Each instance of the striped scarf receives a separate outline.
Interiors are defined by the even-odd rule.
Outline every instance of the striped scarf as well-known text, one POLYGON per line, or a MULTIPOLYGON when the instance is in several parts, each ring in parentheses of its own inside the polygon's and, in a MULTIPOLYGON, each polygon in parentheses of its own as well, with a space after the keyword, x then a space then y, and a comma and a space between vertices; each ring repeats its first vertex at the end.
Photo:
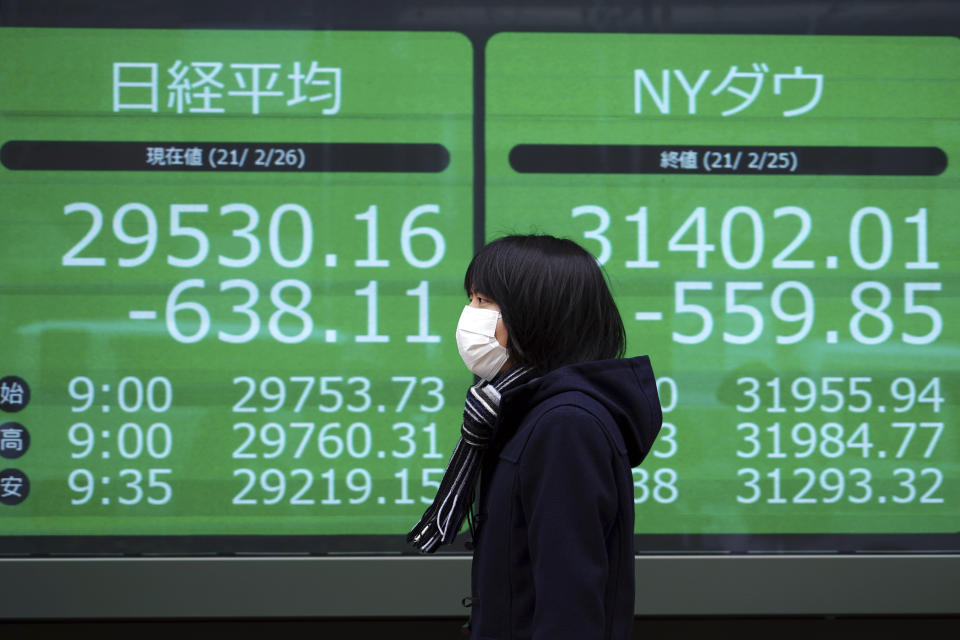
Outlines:
POLYGON ((422 518, 407 536, 407 542, 425 554, 434 552, 439 545, 451 543, 462 525, 471 507, 474 489, 484 451, 489 447, 496 421, 502 393, 532 378, 532 368, 516 366, 499 375, 489 382, 483 381, 471 387, 467 394, 460 439, 454 450, 433 502, 426 510, 422 518))

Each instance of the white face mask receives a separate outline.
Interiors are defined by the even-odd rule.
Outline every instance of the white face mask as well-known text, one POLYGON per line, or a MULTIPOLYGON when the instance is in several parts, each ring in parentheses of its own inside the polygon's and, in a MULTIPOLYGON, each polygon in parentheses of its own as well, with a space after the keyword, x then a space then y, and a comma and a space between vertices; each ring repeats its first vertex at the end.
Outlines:
POLYGON ((508 359, 507 350, 497 341, 495 334, 498 320, 501 316, 500 312, 466 305, 460 317, 456 332, 456 339, 459 352, 467 368, 475 374, 489 381, 495 377, 508 359))

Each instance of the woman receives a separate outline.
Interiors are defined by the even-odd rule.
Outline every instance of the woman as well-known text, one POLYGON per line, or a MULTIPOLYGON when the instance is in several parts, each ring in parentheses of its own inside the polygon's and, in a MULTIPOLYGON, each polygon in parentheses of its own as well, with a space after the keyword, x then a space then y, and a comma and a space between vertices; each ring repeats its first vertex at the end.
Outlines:
POLYGON ((659 431, 662 417, 653 374, 647 356, 624 359, 625 337, 622 321, 596 260, 574 242, 549 236, 508 236, 486 245, 473 259, 464 278, 469 301, 456 330, 458 346, 467 367, 483 380, 468 391, 462 434, 436 498, 408 539, 427 553, 454 538, 472 499, 477 467, 482 467, 474 540, 471 638, 629 638, 633 614, 634 586, 633 544, 634 510, 631 468, 642 461, 659 431))

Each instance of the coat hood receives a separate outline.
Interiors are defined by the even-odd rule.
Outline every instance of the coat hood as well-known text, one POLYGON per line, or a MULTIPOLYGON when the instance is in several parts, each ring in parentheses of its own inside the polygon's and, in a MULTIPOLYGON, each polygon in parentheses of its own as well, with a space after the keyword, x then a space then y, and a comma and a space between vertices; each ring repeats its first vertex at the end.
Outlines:
POLYGON ((551 397, 568 391, 578 391, 589 395, 606 408, 614 419, 623 437, 631 467, 640 464, 649 451, 661 427, 662 415, 654 374, 648 356, 639 356, 631 358, 594 361, 565 366, 508 391, 503 396, 501 407, 503 415, 518 416, 518 420, 534 407, 551 397))

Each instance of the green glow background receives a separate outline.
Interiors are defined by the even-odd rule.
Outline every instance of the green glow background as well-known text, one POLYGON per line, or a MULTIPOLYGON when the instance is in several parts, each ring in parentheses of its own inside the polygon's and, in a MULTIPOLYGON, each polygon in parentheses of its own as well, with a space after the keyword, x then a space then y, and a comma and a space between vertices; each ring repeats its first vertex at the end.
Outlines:
MULTIPOLYGON (((487 239, 514 232, 542 232, 571 237, 599 256, 601 245, 583 235, 600 225, 596 215, 571 216, 572 208, 592 203, 609 211, 612 255, 606 265, 627 330, 629 355, 649 353, 657 375, 674 377, 680 389, 677 409, 664 418, 677 426, 677 455, 671 458, 650 457, 643 466, 652 476, 660 467, 677 470, 679 499, 667 505, 649 499, 637 508, 637 533, 860 533, 955 532, 959 530, 960 437, 956 430, 958 377, 958 234, 956 221, 960 171, 954 160, 960 152, 960 42, 946 38, 736 36, 512 33, 493 36, 486 49, 487 239), (716 175, 570 175, 518 174, 507 161, 514 144, 583 144, 712 145, 935 146, 944 149, 949 159, 947 171, 936 177, 716 175), (736 470, 752 466, 763 476, 777 466, 782 467, 782 495, 789 502, 805 482, 791 475, 796 467, 852 469, 860 466, 871 470, 873 498, 868 504, 820 503, 829 493, 816 486, 806 496, 818 498, 818 504, 766 504, 772 485, 764 476, 760 502, 742 506, 735 497, 751 495, 736 470), (788 384, 800 376, 870 376, 874 407, 866 413, 793 412, 788 384), (855 449, 838 458, 793 458, 788 429, 800 421, 843 424, 848 437, 859 423, 869 421, 872 447, 866 460, 855 449), (894 334, 882 345, 860 345, 850 336, 851 289, 862 281, 879 281, 891 287, 894 334), (741 272, 726 265, 720 250, 720 228, 724 213, 738 204, 753 207, 763 221, 766 249, 757 267, 741 272), (850 256, 848 233, 851 217, 864 206, 880 207, 889 215, 894 238, 891 259, 881 271, 859 270, 850 256), (786 280, 800 280, 812 290, 817 312, 809 337, 794 345, 777 345, 773 336, 793 334, 800 326, 781 322, 771 313, 770 296, 775 285, 786 280), (696 115, 688 114, 686 93, 672 76, 671 113, 661 115, 645 92, 642 116, 634 113, 633 77, 640 67, 660 86, 661 69, 681 69, 692 85, 704 69, 712 70, 699 94, 696 115), (724 316, 724 282, 762 281, 762 293, 739 293, 736 301, 756 306, 764 316, 764 332, 755 343, 743 346, 723 343, 721 333, 747 334, 751 322, 743 315, 724 316), (674 344, 670 333, 696 334, 701 321, 691 314, 674 315, 674 281, 713 281, 713 291, 692 292, 687 300, 711 309, 715 330, 705 342, 695 345, 674 344), (915 347, 900 341, 901 331, 923 336, 931 329, 928 317, 904 315, 903 282, 942 282, 942 292, 917 295, 917 303, 935 305, 943 318, 943 331, 934 343, 915 347), (928 404, 907 413, 893 414, 890 382, 901 375, 924 381, 939 375, 944 403, 936 415, 928 404), (715 245, 704 269, 697 269, 694 253, 667 253, 667 241, 698 206, 707 207, 707 242, 715 245), (766 63, 770 71, 756 101, 738 114, 721 116, 742 101, 733 94, 710 95, 733 65, 750 72, 753 63, 766 63), (893 468, 940 468, 945 479, 936 494, 944 504, 894 504, 892 496, 906 496, 893 468), (733 406, 748 403, 735 381, 742 376, 784 380, 780 402, 789 412, 740 414, 733 406), (770 261, 798 234, 799 222, 790 217, 774 220, 773 210, 786 205, 800 206, 812 216, 812 234, 790 258, 815 260, 815 269, 773 270, 770 261), (892 421, 945 421, 943 435, 929 461, 915 443, 902 460, 893 459, 903 433, 887 426, 892 421), (766 427, 779 420, 787 459, 739 459, 734 452, 750 448, 735 428, 745 421, 759 424, 764 451, 770 451, 766 427), (781 96, 772 94, 773 74, 792 73, 796 66, 825 76, 821 102, 807 114, 784 119, 781 112, 802 106, 813 96, 808 84, 784 82, 781 96), (922 207, 928 210, 929 259, 940 263, 938 271, 907 271, 903 264, 916 259, 916 226, 902 222, 922 207), (649 259, 661 261, 659 269, 628 269, 624 262, 637 259, 637 224, 624 219, 644 205, 648 208, 649 259), (663 321, 634 321, 636 311, 663 311, 663 321), (825 256, 838 256, 838 269, 826 270, 825 256), (838 344, 825 343, 829 330, 839 331, 838 344)), ((752 237, 745 219, 734 225, 733 254, 742 260, 751 253, 752 237)), ((879 256, 879 226, 867 219, 862 240, 865 258, 879 256)), ((867 318, 863 332, 876 336, 881 325, 867 318)), ((784 307, 797 312, 799 299, 785 296, 784 307)), ((932 483, 929 476, 915 484, 922 494, 932 483)), ((749 90, 751 83, 743 80, 733 86, 749 90)), ((770 391, 760 386, 766 407, 770 391)))
MULTIPOLYGON (((448 33, 55 30, 0 29, 0 140, 96 140, 212 142, 416 142, 444 144, 452 155, 448 169, 437 174, 153 173, 147 172, 0 172, 0 253, 4 267, 0 282, 0 371, 25 377, 33 389, 32 405, 13 417, 28 427, 34 442, 24 458, 4 462, 27 473, 33 486, 26 502, 2 510, 4 534, 404 534, 422 513, 421 468, 443 466, 457 438, 463 391, 472 379, 458 358, 453 332, 463 301, 462 276, 472 251, 472 53, 466 37, 448 33), (167 69, 177 60, 224 62, 219 81, 232 82, 229 63, 280 63, 285 99, 263 99, 259 116, 250 115, 250 99, 224 98, 227 114, 178 114, 166 108, 167 69), (235 421, 287 423, 299 420, 318 424, 367 422, 374 437, 369 458, 325 460, 313 444, 299 461, 287 453, 276 459, 232 460, 246 433, 231 430, 235 421), (364 376, 371 380, 372 408, 364 413, 320 413, 315 406, 332 401, 313 390, 304 412, 230 413, 247 388, 231 382, 234 377, 364 376), (306 281, 312 290, 313 333, 301 344, 279 344, 267 332, 272 284, 287 277, 306 281), (290 484, 280 505, 232 506, 245 481, 232 475, 235 468, 312 470, 314 507, 290 506, 288 500, 301 483, 290 484), (299 203, 311 213, 314 235, 312 259, 295 270, 279 267, 271 259, 266 237, 271 213, 283 203, 299 203), (112 213, 125 202, 143 202, 157 214, 160 239, 154 256, 142 267, 119 268, 116 259, 140 254, 112 237, 112 213), (207 285, 182 299, 204 303, 213 320, 210 334, 197 344, 178 344, 168 335, 163 321, 165 301, 176 282, 203 277, 207 285), (112 111, 113 62, 159 62, 160 112, 112 111), (291 90, 286 76, 296 60, 306 72, 311 62, 343 69, 341 112, 320 116, 321 103, 286 106, 291 90), (416 269, 403 260, 400 227, 411 208, 436 203, 442 213, 421 215, 414 225, 437 228, 446 241, 445 257, 432 269, 416 269), (173 453, 167 460, 122 460, 116 449, 116 432, 127 420, 144 426, 162 420, 174 431, 173 453), (164 414, 118 412, 116 386, 125 375, 147 379, 163 375, 174 383, 174 408, 164 414), (131 497, 116 475, 122 468, 170 468, 173 499, 167 506, 118 506, 117 496, 131 497), (169 237, 169 204, 207 203, 210 212, 183 216, 210 237, 211 255, 195 269, 168 266, 165 255, 192 256, 195 240, 169 237), (218 292, 218 283, 233 277, 258 284, 261 331, 251 343, 235 345, 217 341, 216 330, 241 333, 246 321, 230 308, 247 300, 241 291, 218 292), (216 255, 242 256, 248 245, 230 234, 247 223, 243 214, 218 215, 221 205, 236 202, 251 204, 259 211, 260 257, 252 267, 231 269, 217 264, 216 255), (106 256, 107 267, 62 267, 61 258, 91 227, 88 213, 63 214, 66 203, 94 202, 104 213, 104 229, 81 256, 106 256), (433 414, 418 409, 434 403, 418 386, 403 413, 394 411, 403 390, 390 376, 437 376, 444 380, 445 409, 433 414), (379 333, 391 336, 389 344, 356 344, 352 338, 367 331, 367 300, 353 294, 372 280, 379 281, 379 333), (408 344, 403 337, 417 333, 417 299, 404 293, 429 280, 429 331, 443 337, 439 344, 408 344), (353 261, 367 257, 367 223, 353 217, 378 205, 379 258, 390 260, 390 268, 357 268, 353 261), (97 428, 97 447, 89 458, 73 461, 66 430, 80 420, 97 428), (91 469, 99 481, 88 505, 71 506, 66 476, 75 468, 91 469), (97 383, 96 403, 88 413, 72 413, 67 383, 81 374, 97 383), (358 466, 373 474, 373 492, 364 504, 349 505, 343 474, 358 466), (391 426, 400 421, 417 425, 417 455, 405 460, 375 454, 406 449, 391 426), (327 487, 320 475, 335 468, 339 506, 321 506, 327 487), (428 443, 420 428, 435 421, 440 459, 422 459, 428 443), (409 468, 411 506, 393 504, 402 494, 395 472, 409 468), (158 320, 127 320, 130 309, 157 309, 158 320), (338 331, 336 345, 324 341, 326 328, 338 331), (339 255, 334 269, 323 264, 327 253, 339 255), (103 428, 112 431, 110 442, 98 436, 103 428)), ((281 246, 289 258, 300 248, 299 226, 289 213, 282 224, 281 246)), ((412 240, 413 254, 423 259, 432 254, 434 243, 422 236, 412 240)), ((143 232, 142 217, 131 214, 128 232, 143 232)), ((290 335, 300 328, 287 316, 280 325, 290 335)))
MULTIPOLYGON (((27 473, 33 489, 23 505, 0 508, 4 534, 403 534, 422 512, 421 469, 442 467, 455 440, 463 391, 470 382, 451 337, 463 299, 462 274, 472 252, 472 52, 466 37, 452 33, 54 30, 2 29, 0 38, 0 144, 9 140, 132 140, 256 142, 438 142, 450 149, 451 165, 441 174, 384 174, 11 172, 0 167, 0 375, 20 374, 32 385, 33 402, 23 413, 3 417, 24 423, 34 440, 25 457, 3 463, 27 473), (159 62, 160 77, 177 60, 233 62, 300 62, 343 67, 343 105, 334 117, 266 98, 257 117, 236 98, 223 116, 176 114, 163 106, 160 113, 111 112, 113 62, 159 62), (247 387, 231 384, 235 376, 367 376, 374 406, 366 413, 230 413, 247 387), (299 422, 369 423, 375 452, 365 459, 320 457, 233 460, 230 455, 244 439, 233 423, 299 422), (174 432, 174 452, 168 460, 124 460, 101 438, 91 458, 73 461, 66 429, 78 420, 115 433, 124 422, 166 422, 174 432), (299 345, 278 344, 266 332, 272 284, 289 277, 311 285, 314 333, 299 345), (291 201, 309 209, 314 227, 313 258, 297 270, 280 268, 268 256, 267 227, 274 208, 291 201), (197 344, 179 345, 163 328, 163 306, 173 285, 188 278, 205 278, 207 288, 184 299, 204 303, 213 318, 211 334, 197 344), (112 238, 112 212, 128 201, 149 205, 159 221, 160 240, 153 258, 142 267, 121 269, 115 260, 140 253, 112 238), (400 251, 400 226, 412 207, 437 203, 442 213, 417 220, 442 232, 447 252, 439 265, 425 271, 407 265, 400 251), (148 379, 162 374, 174 383, 174 409, 162 415, 117 412, 116 387, 125 375, 148 379), (117 472, 123 469, 171 468, 174 498, 167 506, 118 506, 117 472), (167 265, 165 255, 190 255, 194 242, 168 236, 170 203, 205 203, 209 213, 184 216, 210 237, 211 253, 203 265, 187 270, 167 265), (260 286, 261 335, 246 345, 217 341, 216 330, 240 331, 230 307, 243 301, 241 292, 217 293, 218 282, 246 278, 260 286), (220 205, 250 203, 260 214, 261 257, 254 266, 235 270, 217 265, 215 255, 239 256, 247 245, 231 236, 244 216, 219 216, 220 205), (287 498, 279 505, 232 506, 244 480, 231 476, 237 467, 288 472, 287 498), (104 212, 104 229, 82 255, 107 257, 107 267, 61 267, 61 257, 90 229, 88 214, 63 215, 64 204, 94 202, 104 212), (393 412, 403 390, 391 376, 439 376, 445 381, 445 409, 431 414, 416 407, 433 401, 417 388, 403 413, 393 412), (388 454, 405 448, 390 427, 401 420, 420 427, 436 422, 441 459, 423 459, 427 441, 418 430, 416 456, 402 461, 388 454), (403 338, 417 332, 417 299, 404 294, 423 280, 430 282, 430 332, 444 337, 439 345, 407 344, 403 338), (352 342, 366 327, 366 300, 353 294, 372 280, 379 281, 379 332, 392 338, 387 345, 352 342), (66 475, 79 467, 113 479, 85 506, 71 507, 66 475), (373 204, 379 207, 379 257, 391 260, 388 269, 356 268, 353 260, 366 257, 366 223, 353 218, 373 204), (112 387, 84 414, 72 413, 66 384, 80 374, 112 387), (354 467, 370 470, 375 485, 369 501, 352 506, 342 476, 354 467), (314 507, 289 507, 290 470, 312 470, 314 507), (322 506, 329 469, 336 470, 338 506, 322 506), (401 490, 394 474, 408 468, 410 505, 395 505, 401 490), (129 321, 130 309, 157 309, 157 321, 129 321), (324 329, 338 330, 337 344, 325 343, 324 329), (326 253, 338 254, 338 267, 324 267, 326 253)), ((629 352, 650 354, 657 374, 678 381, 678 408, 664 417, 677 428, 677 456, 648 458, 643 467, 651 476, 661 467, 677 470, 679 499, 666 505, 650 499, 637 507, 637 533, 956 533, 960 448, 957 432, 958 348, 957 167, 934 177, 774 176, 523 176, 510 169, 506 156, 515 144, 838 145, 939 146, 952 161, 960 150, 960 52, 956 40, 936 38, 498 34, 486 45, 486 238, 530 230, 566 235, 599 252, 599 245, 583 235, 597 225, 595 216, 571 217, 571 208, 592 203, 610 212, 613 254, 606 266, 628 330, 629 352), (799 488, 795 467, 871 469, 874 499, 867 504, 768 505, 769 480, 759 503, 742 506, 735 497, 749 493, 735 471, 749 466, 766 475, 778 460, 736 457, 746 446, 735 426, 743 421, 784 426, 782 449, 792 456, 788 430, 795 422, 870 424, 873 447, 865 460, 856 449, 836 458, 783 459, 783 496, 789 500, 799 488), (739 114, 721 117, 739 98, 709 95, 732 64, 746 70, 755 62, 769 65, 766 81, 797 66, 825 76, 824 97, 811 113, 784 119, 780 113, 809 98, 800 82, 774 97, 768 83, 755 103, 739 114), (788 383, 799 376, 872 376, 873 407, 868 413, 793 413, 788 383), (670 115, 633 113, 633 72, 681 68, 691 80, 710 68, 695 115, 686 114, 686 96, 674 80, 670 115), (891 287, 894 334, 883 345, 860 345, 848 333, 853 285, 874 279, 891 287), (720 253, 720 223, 727 210, 740 204, 754 208, 764 222, 765 250, 759 266, 746 272, 730 268, 720 253), (864 206, 880 207, 890 216, 895 241, 885 269, 867 272, 853 265, 848 244, 849 219, 864 206), (774 285, 796 279, 812 288, 817 317, 810 335, 797 345, 776 345, 773 336, 797 330, 772 316, 769 299, 774 285), (746 333, 746 318, 722 314, 724 282, 761 281, 763 292, 737 297, 764 313, 765 332, 750 346, 725 344, 721 332, 746 333), (674 281, 712 281, 715 289, 689 296, 714 314, 714 334, 701 345, 674 345, 670 332, 695 333, 699 321, 687 314, 674 319, 674 281), (943 291, 918 295, 918 302, 937 307, 944 329, 933 345, 906 346, 898 336, 928 332, 928 318, 903 314, 903 282, 942 281, 943 291), (707 241, 716 246, 702 271, 691 253, 667 253, 667 240, 698 205, 708 208, 707 241), (939 375, 944 406, 893 414, 889 383, 902 375, 922 383, 939 375), (940 468, 942 504, 894 504, 892 496, 901 494, 893 469, 940 468), (792 257, 816 261, 813 270, 772 270, 769 262, 798 232, 795 218, 773 219, 774 208, 799 205, 812 215, 813 232, 792 257), (782 379, 784 414, 735 412, 745 400, 735 381, 742 376, 782 379), (916 442, 903 460, 893 458, 903 433, 888 428, 891 420, 944 421, 946 426, 931 460, 916 442), (636 259, 637 227, 623 218, 648 206, 650 258, 661 261, 659 270, 627 270, 624 261, 636 259), (928 210, 929 255, 939 271, 907 271, 903 263, 916 259, 916 226, 902 222, 923 206, 928 210), (662 322, 635 322, 636 311, 663 311, 662 322), (839 269, 826 270, 825 256, 839 256, 839 269), (828 330, 839 331, 838 345, 824 342, 828 330)), ((863 226, 865 255, 873 258, 879 237, 872 219, 863 226)), ((751 248, 738 219, 733 254, 745 257, 751 248)), ((288 215, 281 244, 289 252, 298 242, 288 215)), ((430 255, 433 245, 422 237, 413 241, 417 256, 430 255)), ((326 402, 314 388, 309 405, 326 402)), ((919 495, 930 480, 916 479, 919 495)))

